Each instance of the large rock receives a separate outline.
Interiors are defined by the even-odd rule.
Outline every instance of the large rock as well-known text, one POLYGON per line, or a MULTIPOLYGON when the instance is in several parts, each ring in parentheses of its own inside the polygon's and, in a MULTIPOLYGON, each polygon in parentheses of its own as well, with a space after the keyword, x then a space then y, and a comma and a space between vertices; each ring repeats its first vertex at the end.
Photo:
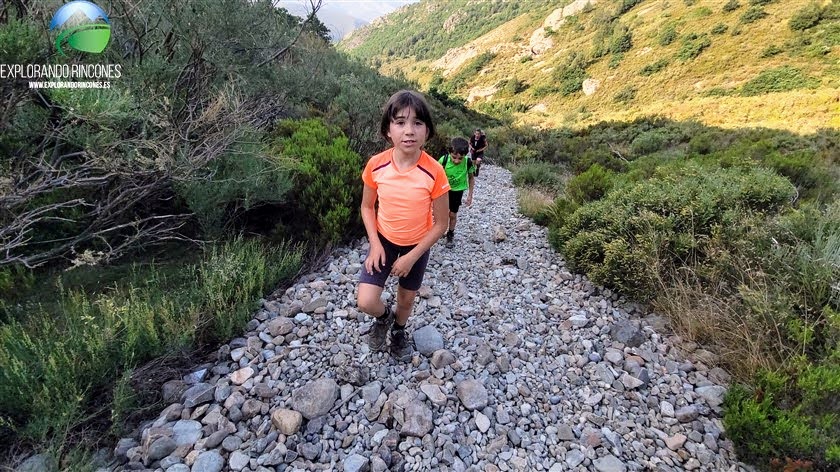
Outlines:
POLYGON ((470 410, 482 409, 488 405, 488 393, 485 387, 480 381, 469 379, 459 383, 456 388, 456 392, 464 407, 470 410))
POLYGON ((225 465, 225 460, 217 450, 211 450, 200 453, 191 468, 191 472, 220 472, 225 465))
POLYGON ((279 409, 274 412, 271 417, 272 423, 281 434, 288 436, 295 434, 300 429, 302 422, 302 416, 300 412, 287 409, 279 409))
POLYGON ((58 470, 55 462, 53 458, 46 454, 36 454, 25 460, 16 470, 16 472, 50 472, 58 470))
POLYGON ((399 433, 408 436, 412 436, 422 438, 432 430, 433 426, 433 418, 432 411, 427 407, 425 403, 415 402, 408 405, 403 412, 403 423, 399 433))
POLYGON ((624 344, 630 347, 637 347, 644 343, 645 339, 641 330, 633 323, 629 321, 623 320, 613 325, 610 330, 610 336, 616 341, 624 344))
POLYGON ((184 392, 181 397, 181 403, 187 408, 193 408, 201 404, 209 402, 214 400, 214 395, 215 387, 212 385, 204 383, 199 383, 191 387, 184 392))
POLYGON ((304 418, 311 419, 327 414, 333 407, 339 396, 340 390, 338 385, 333 379, 323 378, 318 380, 311 382, 296 390, 292 396, 291 403, 292 409, 301 413, 304 418))
POLYGON ((443 338, 440 332, 433 326, 428 325, 414 331, 413 336, 415 346, 420 353, 427 357, 432 356, 434 352, 444 347, 443 338))
POLYGON ((600 85, 601 81, 593 78, 588 78, 583 81, 582 88, 583 92, 586 96, 590 96, 596 92, 600 85))

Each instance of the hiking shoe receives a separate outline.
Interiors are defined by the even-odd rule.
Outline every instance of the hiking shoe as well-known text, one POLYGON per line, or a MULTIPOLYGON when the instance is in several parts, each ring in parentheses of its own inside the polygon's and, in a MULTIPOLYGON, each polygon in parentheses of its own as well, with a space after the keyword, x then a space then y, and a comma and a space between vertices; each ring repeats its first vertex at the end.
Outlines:
POLYGON ((368 336, 368 343, 372 350, 377 351, 383 350, 385 346, 388 332, 392 325, 394 318, 390 308, 386 306, 386 310, 384 314, 374 320, 371 330, 368 336))
POLYGON ((448 245, 451 245, 453 243, 454 237, 454 232, 453 230, 449 230, 446 234, 446 241, 448 245))
POLYGON ((391 329, 391 344, 390 348, 392 356, 399 361, 405 362, 411 359, 413 352, 413 350, 407 338, 406 332, 405 328, 391 329))

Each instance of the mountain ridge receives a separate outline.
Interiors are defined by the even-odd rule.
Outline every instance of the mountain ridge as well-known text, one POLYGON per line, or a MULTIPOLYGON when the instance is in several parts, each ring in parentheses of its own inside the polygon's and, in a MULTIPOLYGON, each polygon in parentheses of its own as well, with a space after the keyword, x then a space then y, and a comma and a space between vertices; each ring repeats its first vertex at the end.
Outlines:
POLYGON ((367 60, 388 75, 404 75, 422 86, 459 97, 481 111, 508 113, 518 121, 545 127, 584 126, 600 121, 627 120, 642 116, 657 115, 727 127, 757 126, 807 132, 824 127, 840 127, 838 109, 840 21, 834 21, 840 10, 837 1, 811 1, 737 0, 679 1, 647 0, 551 2, 541 10, 522 11, 482 34, 459 43, 438 28, 457 14, 468 15, 478 2, 460 1, 447 6, 440 0, 425 0, 405 8, 396 22, 392 13, 378 25, 365 28, 362 42, 341 42, 338 47, 367 60), (398 25, 410 25, 428 33, 411 37, 415 46, 431 39, 448 46, 442 54, 414 50, 397 40, 407 35, 398 25), (799 22, 815 4, 823 17, 803 28, 799 22), (388 44, 391 37, 390 50, 373 54, 371 44, 388 44))

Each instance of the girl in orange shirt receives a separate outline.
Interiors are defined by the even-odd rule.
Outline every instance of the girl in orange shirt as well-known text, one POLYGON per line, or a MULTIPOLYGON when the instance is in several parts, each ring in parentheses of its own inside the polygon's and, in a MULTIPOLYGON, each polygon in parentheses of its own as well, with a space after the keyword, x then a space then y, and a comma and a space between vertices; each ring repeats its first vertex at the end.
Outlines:
POLYGON ((368 341, 373 350, 383 350, 390 327, 391 352, 394 357, 404 361, 411 358, 412 349, 405 332, 405 327, 413 308, 417 292, 421 286, 431 247, 442 237, 448 225, 448 181, 442 166, 421 148, 434 135, 435 129, 429 107, 422 95, 414 91, 403 90, 393 94, 383 108, 380 133, 393 147, 370 158, 362 174, 364 184, 361 208, 361 214, 370 244, 370 249, 364 263, 358 287, 357 305, 360 310, 375 317, 368 341), (389 274, 399 277, 396 310, 386 305, 380 298, 389 274))

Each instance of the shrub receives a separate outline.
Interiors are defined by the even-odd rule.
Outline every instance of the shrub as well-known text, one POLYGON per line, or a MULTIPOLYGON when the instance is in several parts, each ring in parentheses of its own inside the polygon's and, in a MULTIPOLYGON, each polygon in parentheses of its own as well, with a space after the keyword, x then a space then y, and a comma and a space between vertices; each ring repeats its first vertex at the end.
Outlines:
POLYGON ((714 137, 709 133, 702 133, 694 136, 690 139, 688 147, 690 153, 703 155, 711 153, 714 149, 714 137))
POLYGON ((641 133, 631 142, 631 149, 634 156, 639 156, 652 153, 661 149, 668 144, 668 137, 663 130, 654 129, 656 130, 646 131, 641 133))
POLYGON ((724 13, 727 13, 733 11, 737 9, 741 6, 739 2, 736 0, 728 0, 728 2, 724 5, 723 10, 724 13))
POLYGON ((722 23, 719 23, 713 27, 711 31, 711 33, 716 35, 720 35, 724 34, 728 30, 728 26, 727 25, 722 23))
POLYGON ((584 172, 573 177, 567 182, 565 191, 568 198, 576 204, 580 204, 600 199, 613 187, 614 174, 610 171, 598 164, 594 164, 584 172))
POLYGON ((557 234, 564 255, 574 268, 587 273, 595 283, 603 283, 638 299, 649 299, 654 292, 653 281, 687 260, 705 261, 708 236, 720 225, 726 226, 731 215, 752 212, 774 212, 789 202, 794 190, 787 180, 763 169, 723 169, 705 168, 691 164, 661 168, 654 179, 614 189, 604 198, 582 206, 571 216, 557 234))
POLYGON ((799 69, 789 66, 781 66, 781 67, 770 69, 764 71, 741 87, 740 94, 744 96, 753 96, 777 92, 781 92, 804 88, 816 88, 819 84, 819 80, 808 76, 799 69))
POLYGON ((613 98, 614 102, 621 103, 628 103, 632 101, 635 97, 637 92, 636 88, 632 86, 625 86, 622 90, 615 94, 613 98))
POLYGON ((298 121, 283 121, 279 127, 276 145, 281 155, 295 162, 295 202, 297 213, 307 221, 318 221, 317 228, 306 229, 308 240, 336 243, 349 237, 359 226, 357 209, 361 200, 361 186, 359 182, 359 173, 362 166, 362 159, 349 148, 348 140, 340 131, 329 128, 317 119, 298 121))
POLYGON ((611 39, 609 47, 609 51, 614 54, 620 54, 629 51, 632 47, 632 32, 625 26, 623 26, 615 31, 611 39))
POLYGON ((794 14, 789 21, 789 27, 795 31, 803 31, 818 25, 821 19, 822 9, 818 3, 814 2, 801 9, 794 14))
POLYGON ((740 18, 740 22, 743 24, 748 24, 762 19, 769 16, 760 6, 752 6, 745 12, 744 12, 740 18))
POLYGON ((649 76, 661 71, 669 65, 670 61, 666 58, 662 58, 654 63, 644 66, 640 71, 640 75, 645 76, 649 76))
POLYGON ((783 52, 783 49, 774 44, 770 44, 761 54, 760 57, 763 58, 767 58, 772 57, 779 54, 783 52))
POLYGON ((514 185, 521 187, 525 186, 545 188, 545 189, 558 190, 562 182, 560 178, 560 169, 556 166, 548 163, 540 162, 531 162, 522 165, 515 170, 512 178, 514 185))
POLYGON ((778 0, 749 0, 750 5, 762 6, 767 5, 773 3, 774 3, 778 0))
POLYGON ((557 85, 558 90, 563 96, 567 96, 582 90, 582 84, 586 77, 586 71, 583 63, 583 59, 579 56, 573 55, 565 65, 555 70, 554 75, 555 79, 559 82, 557 85))
POLYGON ((622 15, 628 11, 641 2, 641 0, 619 0, 619 2, 616 14, 618 16, 622 15))
POLYGON ((664 28, 659 34, 658 41, 661 46, 666 46, 671 44, 677 39, 678 35, 675 28, 674 24, 667 24, 664 28))
POLYGON ((677 55, 678 58, 685 62, 696 58, 706 49, 711 45, 711 41, 706 34, 699 35, 695 34, 687 35, 683 40, 682 45, 677 55))

